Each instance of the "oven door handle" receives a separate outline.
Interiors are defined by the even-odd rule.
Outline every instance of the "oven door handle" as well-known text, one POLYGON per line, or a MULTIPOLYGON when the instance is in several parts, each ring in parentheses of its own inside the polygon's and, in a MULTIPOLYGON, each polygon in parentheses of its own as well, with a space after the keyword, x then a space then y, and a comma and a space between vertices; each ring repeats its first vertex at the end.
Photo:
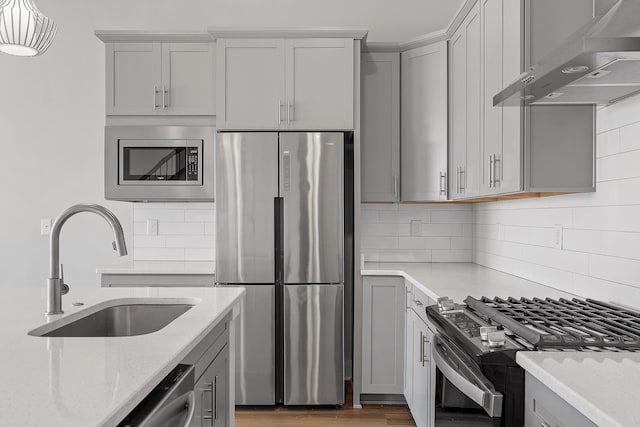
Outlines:
POLYGON ((436 365, 447 379, 464 394, 484 409, 487 414, 492 417, 500 417, 502 413, 503 395, 492 387, 489 382, 480 372, 476 372, 464 362, 463 358, 458 355, 453 348, 446 343, 446 341, 436 335, 433 340, 434 341, 432 358, 436 365))

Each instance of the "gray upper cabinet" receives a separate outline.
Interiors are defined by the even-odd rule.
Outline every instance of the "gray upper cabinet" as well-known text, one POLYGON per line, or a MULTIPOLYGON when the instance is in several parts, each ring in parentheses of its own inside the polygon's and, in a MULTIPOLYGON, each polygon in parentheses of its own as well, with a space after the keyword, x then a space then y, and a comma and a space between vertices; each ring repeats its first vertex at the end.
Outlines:
POLYGON ((523 188, 522 177, 522 141, 521 137, 522 121, 521 109, 517 107, 493 106, 493 96, 513 81, 517 79, 522 69, 521 5, 520 1, 502 0, 480 0, 482 28, 482 75, 483 79, 482 94, 483 122, 482 157, 482 195, 518 192, 523 188))
POLYGON ((524 192, 539 193, 582 192, 594 190, 594 108, 590 106, 493 106, 493 96, 518 78, 523 70, 529 67, 551 50, 550 44, 556 45, 587 22, 593 12, 590 2, 558 2, 550 0, 478 0, 455 32, 450 42, 450 194, 451 199, 465 199, 497 196, 524 192), (539 16, 552 16, 564 25, 548 26, 539 16), (556 16, 566 16, 559 21, 556 16))
POLYGON ((454 200, 478 196, 481 176, 480 172, 481 124, 481 91, 482 85, 480 69, 482 60, 481 53, 481 31, 479 6, 477 3, 471 10, 451 39, 450 44, 450 69, 451 83, 449 91, 450 97, 450 155, 449 164, 450 176, 449 181, 450 187, 449 196, 454 200))
POLYGON ((219 129, 278 129, 286 119, 285 69, 284 40, 280 39, 217 39, 217 46, 217 113, 216 122, 219 129))
POLYGON ((400 140, 400 53, 381 53, 375 52, 362 54, 361 70, 362 74, 361 84, 362 88, 361 97, 361 174, 362 202, 397 202, 399 198, 400 140))
POLYGON ((217 125, 219 129, 230 130, 256 129, 339 130, 353 128, 354 44, 353 39, 232 39, 218 38, 217 43, 217 125))
POLYGON ((106 46, 106 115, 215 115, 214 70, 213 43, 109 42, 106 46))
POLYGON ((401 53, 401 130, 401 202, 417 202, 438 201, 447 199, 447 92, 447 42, 443 41, 401 53))

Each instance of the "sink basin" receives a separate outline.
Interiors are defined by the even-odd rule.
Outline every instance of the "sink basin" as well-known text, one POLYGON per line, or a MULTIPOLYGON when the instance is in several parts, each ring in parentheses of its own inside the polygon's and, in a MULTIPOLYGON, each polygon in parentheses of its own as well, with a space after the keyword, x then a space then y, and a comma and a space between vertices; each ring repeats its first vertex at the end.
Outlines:
POLYGON ((178 303, 174 304, 125 304, 110 306, 44 333, 37 333, 35 329, 29 334, 44 337, 118 337, 142 335, 158 331, 166 326, 193 307, 193 304, 178 303))

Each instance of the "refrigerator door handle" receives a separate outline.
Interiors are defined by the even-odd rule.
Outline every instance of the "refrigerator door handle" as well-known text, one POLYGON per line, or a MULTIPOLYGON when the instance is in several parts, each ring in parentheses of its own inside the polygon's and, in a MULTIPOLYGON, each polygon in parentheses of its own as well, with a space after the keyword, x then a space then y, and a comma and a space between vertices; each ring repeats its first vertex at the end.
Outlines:
POLYGON ((284 208, 283 210, 284 201, 282 197, 274 197, 274 214, 275 222, 274 226, 275 258, 275 281, 276 285, 284 283, 284 208))
POLYGON ((291 174, 290 176, 291 169, 290 152, 285 150, 283 153, 283 162, 282 166, 283 182, 283 192, 290 192, 291 188, 291 174))

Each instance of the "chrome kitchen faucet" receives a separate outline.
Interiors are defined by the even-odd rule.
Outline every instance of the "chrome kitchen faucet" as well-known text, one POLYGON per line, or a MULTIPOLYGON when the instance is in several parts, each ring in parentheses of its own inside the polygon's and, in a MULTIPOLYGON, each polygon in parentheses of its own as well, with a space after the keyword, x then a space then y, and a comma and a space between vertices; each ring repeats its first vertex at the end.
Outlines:
POLYGON ((59 215, 52 226, 50 240, 50 274, 47 283, 47 315, 63 314, 62 305, 62 295, 67 294, 70 288, 64 282, 63 268, 59 261, 59 248, 60 234, 62 227, 69 218, 77 213, 86 212, 94 213, 100 216, 108 222, 112 229, 114 235, 113 248, 121 256, 127 255, 126 244, 121 224, 115 215, 110 211, 102 206, 95 204, 78 204, 70 207, 59 215))

